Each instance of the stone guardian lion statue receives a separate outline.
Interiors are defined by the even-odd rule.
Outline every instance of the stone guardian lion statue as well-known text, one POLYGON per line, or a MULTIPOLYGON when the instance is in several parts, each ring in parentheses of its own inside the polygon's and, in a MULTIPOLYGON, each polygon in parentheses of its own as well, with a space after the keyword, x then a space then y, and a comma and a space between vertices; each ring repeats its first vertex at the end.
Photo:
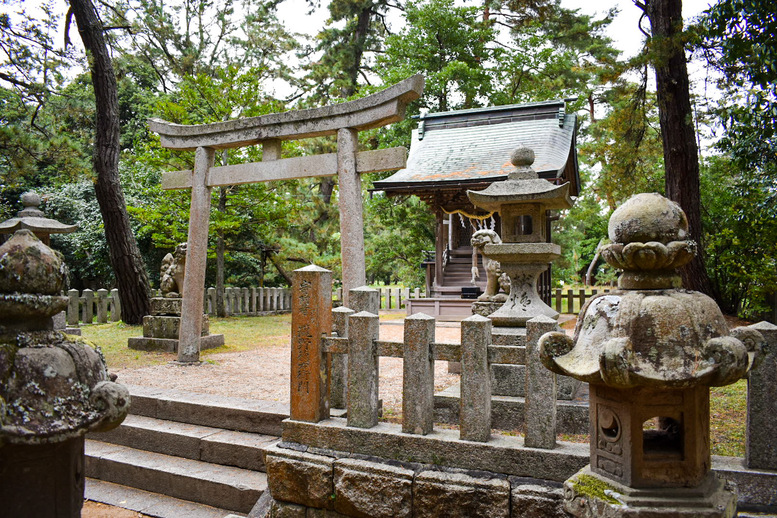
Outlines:
POLYGON ((177 298, 182 296, 183 289, 187 247, 187 243, 181 243, 176 248, 174 254, 169 253, 163 258, 160 273, 160 287, 163 297, 172 298, 177 298))
POLYGON ((483 249, 486 244, 501 244, 501 239, 497 233, 493 230, 483 229, 474 233, 471 239, 471 245, 478 250, 483 258, 483 262, 487 277, 487 282, 485 292, 478 299, 478 301, 485 302, 502 302, 506 301, 510 286, 509 277, 501 271, 500 263, 487 257, 483 253, 483 249), (506 293, 499 293, 501 287, 506 293))

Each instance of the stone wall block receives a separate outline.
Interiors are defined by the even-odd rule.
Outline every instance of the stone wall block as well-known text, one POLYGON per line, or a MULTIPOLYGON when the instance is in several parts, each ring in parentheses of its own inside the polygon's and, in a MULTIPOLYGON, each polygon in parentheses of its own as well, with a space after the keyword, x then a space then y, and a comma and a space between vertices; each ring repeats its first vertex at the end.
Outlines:
POLYGON ((530 447, 549 449, 555 448, 556 440, 556 375, 542 365, 539 356, 538 344, 540 337, 546 333, 559 330, 557 321, 549 317, 541 315, 531 319, 527 323, 526 360, 526 396, 525 419, 525 446, 530 447))
POLYGON ((777 326, 768 322, 761 322, 750 327, 760 332, 764 337, 766 344, 761 363, 749 373, 748 382, 748 404, 745 463, 750 468, 758 469, 777 470, 777 447, 775 441, 777 432, 777 326))
POLYGON ((349 318, 348 400, 347 425, 361 428, 370 428, 378 424, 378 353, 376 341, 379 333, 379 320, 378 315, 367 312, 359 312, 349 318))
POLYGON ((484 442, 489 441, 491 429, 491 397, 490 376, 488 360, 488 347, 491 342, 491 319, 478 315, 474 315, 462 321, 461 328, 462 371, 461 378, 460 421, 460 439, 484 442))
POLYGON ((265 462, 269 490, 275 500, 316 508, 332 509, 334 504, 333 467, 334 459, 326 456, 316 455, 281 448, 276 445, 268 448, 265 462))
POLYGON ((508 518, 510 514, 510 483, 502 478, 478 478, 462 473, 454 473, 430 470, 419 473, 415 479, 413 489, 413 516, 428 518, 508 518))
POLYGON ((435 336, 435 318, 422 313, 406 317, 405 322, 404 337, 403 386, 402 409, 403 416, 402 431, 406 433, 420 434, 425 435, 433 431, 434 403, 434 355, 432 349, 435 336))
POLYGON ((342 459, 335 462, 334 469, 335 511, 355 518, 410 518, 412 514, 412 487, 414 471, 405 468, 354 459, 342 459))
POLYGON ((560 484, 552 485, 545 481, 511 478, 511 518, 567 518, 568 516, 563 509, 563 489, 560 484))
POLYGON ((299 505, 286 503, 287 502, 279 502, 275 499, 271 504, 268 518, 306 518, 307 512, 307 508, 299 505))

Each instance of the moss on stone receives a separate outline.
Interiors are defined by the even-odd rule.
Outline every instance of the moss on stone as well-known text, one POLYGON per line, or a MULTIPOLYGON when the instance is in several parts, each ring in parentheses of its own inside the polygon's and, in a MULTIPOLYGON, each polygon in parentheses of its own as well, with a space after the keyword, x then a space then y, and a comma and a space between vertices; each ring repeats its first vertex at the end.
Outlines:
POLYGON ((607 494, 607 490, 615 492, 615 488, 606 482, 596 477, 585 474, 578 474, 573 481, 573 489, 578 494, 590 498, 594 498, 605 502, 609 504, 622 505, 616 498, 607 494))

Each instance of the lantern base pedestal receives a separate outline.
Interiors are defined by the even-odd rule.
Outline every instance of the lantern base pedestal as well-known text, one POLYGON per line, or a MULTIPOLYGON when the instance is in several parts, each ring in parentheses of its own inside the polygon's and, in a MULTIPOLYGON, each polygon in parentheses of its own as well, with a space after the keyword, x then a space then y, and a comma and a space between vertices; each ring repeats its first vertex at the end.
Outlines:
POLYGON ((594 473, 587 466, 564 482, 564 510, 574 516, 580 518, 655 518, 659 517, 678 518, 729 518, 736 515, 737 497, 735 488, 711 472, 700 485, 694 488, 652 488, 644 489, 628 487, 594 473))

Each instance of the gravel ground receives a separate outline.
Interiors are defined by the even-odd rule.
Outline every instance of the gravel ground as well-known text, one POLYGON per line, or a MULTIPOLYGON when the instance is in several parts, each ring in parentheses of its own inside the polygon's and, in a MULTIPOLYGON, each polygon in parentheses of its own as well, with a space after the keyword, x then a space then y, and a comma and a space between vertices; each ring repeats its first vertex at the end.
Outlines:
MULTIPOLYGON (((208 355, 207 361, 196 367, 169 364, 135 369, 118 369, 114 371, 118 376, 118 382, 127 384, 188 390, 195 393, 205 393, 252 399, 289 403, 290 349, 288 345, 273 347, 262 347, 249 351, 208 355)), ((387 415, 395 415, 401 411, 402 370, 402 360, 398 358, 380 358, 380 394, 387 415)), ((404 331, 401 320, 381 322, 379 339, 389 341, 402 341, 404 331)), ((460 343, 460 326, 456 323, 446 323, 436 328, 436 342, 460 343)), ((441 390, 457 382, 460 376, 447 373, 447 362, 436 362, 435 373, 435 389, 441 390)))

